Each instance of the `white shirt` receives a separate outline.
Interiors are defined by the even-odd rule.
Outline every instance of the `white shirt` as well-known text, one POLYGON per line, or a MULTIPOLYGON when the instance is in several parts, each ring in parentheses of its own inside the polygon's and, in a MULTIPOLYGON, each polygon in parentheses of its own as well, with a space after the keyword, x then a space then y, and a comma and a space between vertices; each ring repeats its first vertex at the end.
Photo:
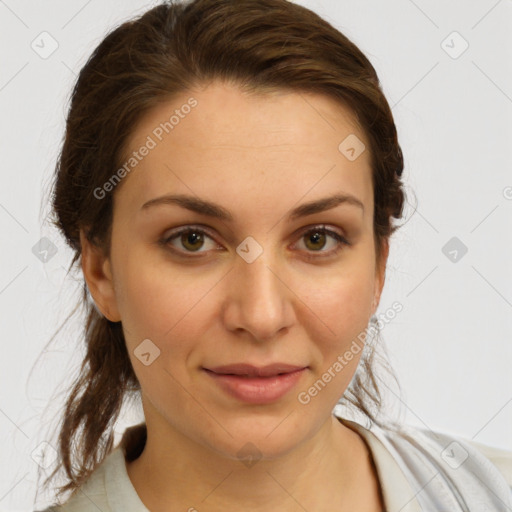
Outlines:
MULTIPOLYGON (((379 428, 375 425, 368 429, 355 422, 339 418, 345 425, 357 431, 364 439, 373 457, 383 495, 384 505, 387 512, 512 512, 512 452, 493 448, 447 435, 404 425, 399 433, 379 428)), ((102 462, 83 486, 71 496, 64 505, 52 507, 40 512, 144 512, 150 512, 141 501, 128 476, 125 458, 127 451, 144 443, 145 423, 127 428, 121 442, 102 462)))

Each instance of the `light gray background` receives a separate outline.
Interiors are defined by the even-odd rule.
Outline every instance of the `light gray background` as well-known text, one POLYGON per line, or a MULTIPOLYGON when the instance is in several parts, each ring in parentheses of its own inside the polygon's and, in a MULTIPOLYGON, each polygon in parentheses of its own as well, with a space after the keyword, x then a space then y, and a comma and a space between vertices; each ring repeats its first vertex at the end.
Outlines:
MULTIPOLYGON (((301 0, 301 4, 313 9, 341 30, 361 48, 374 64, 393 110, 405 159, 404 177, 412 206, 406 207, 408 221, 393 238, 385 289, 379 311, 385 311, 395 300, 403 304, 403 311, 381 331, 404 393, 402 406, 408 423, 512 450, 512 228, 512 155, 512 0, 451 1, 373 0, 301 0), (455 236, 469 248, 465 255, 452 262, 441 249, 455 236), (470 46, 459 56, 465 40, 470 46)), ((140 1, 0 1, 1 64, 0 87, 2 159, 0 197, 1 260, 0 295, 2 354, 1 361, 0 436, 2 440, 0 472, 0 511, 32 510, 37 465, 31 454, 47 438, 47 428, 66 397, 53 394, 56 387, 65 385, 82 356, 75 346, 81 327, 76 320, 63 329, 51 349, 34 368, 36 357, 71 310, 78 295, 74 279, 64 276, 72 254, 46 220, 48 188, 62 138, 67 101, 76 74, 104 35, 118 23, 156 4, 140 1), (58 253, 44 264, 31 250, 44 235, 57 246, 58 253), (51 39, 39 35, 46 30, 59 47, 45 60, 30 45, 51 49, 51 39), (51 410, 40 416, 51 397, 51 410)), ((119 432, 137 416, 128 417, 115 429, 119 432)))

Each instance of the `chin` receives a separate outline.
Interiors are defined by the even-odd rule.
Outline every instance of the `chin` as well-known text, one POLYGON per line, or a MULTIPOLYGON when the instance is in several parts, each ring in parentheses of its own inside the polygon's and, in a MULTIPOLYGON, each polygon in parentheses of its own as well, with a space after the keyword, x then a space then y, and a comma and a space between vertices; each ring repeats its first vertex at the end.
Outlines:
POLYGON ((253 414, 252 418, 241 419, 234 424, 225 423, 225 427, 231 436, 221 428, 217 429, 217 435, 203 438, 205 444, 215 452, 229 459, 236 460, 247 463, 248 460, 272 460, 284 456, 311 437, 315 433, 309 431, 306 424, 302 423, 300 428, 291 419, 286 419, 288 412, 276 419, 275 417, 257 418, 253 414))

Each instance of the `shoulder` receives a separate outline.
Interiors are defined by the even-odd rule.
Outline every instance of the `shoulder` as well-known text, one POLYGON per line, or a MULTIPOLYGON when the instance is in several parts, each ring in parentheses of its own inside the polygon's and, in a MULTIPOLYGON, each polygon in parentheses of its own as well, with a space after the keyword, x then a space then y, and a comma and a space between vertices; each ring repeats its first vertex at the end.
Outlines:
POLYGON ((502 449, 493 447, 470 440, 461 439, 472 446, 481 453, 498 469, 505 479, 508 485, 512 488, 512 451, 502 449))
POLYGON ((125 460, 131 460, 137 457, 143 449, 147 434, 144 422, 126 428, 120 443, 110 452, 96 468, 84 484, 69 497, 65 503, 55 505, 39 512, 112 512, 114 509, 147 511, 137 494, 130 481, 126 471, 125 460))
POLYGON ((106 487, 106 478, 107 472, 115 463, 120 449, 117 449, 109 453, 99 466, 93 472, 85 483, 70 496, 65 503, 54 505, 44 510, 35 512, 84 512, 93 511, 112 512, 108 499, 108 495, 106 487))
POLYGON ((458 467, 468 462, 471 467, 471 461, 478 462, 478 467, 473 470, 481 469, 483 471, 487 470, 493 475, 499 475, 506 483, 508 487, 512 488, 512 451, 499 448, 493 447, 464 438, 455 436, 445 433, 430 431, 426 429, 418 429, 425 438, 429 439, 432 444, 437 450, 442 449, 441 455, 443 459, 449 467, 458 467))
POLYGON ((498 507, 508 506, 512 508, 512 452, 505 450, 491 447, 441 432, 405 425, 396 430, 376 428, 372 430, 389 449, 405 471, 420 484, 425 486, 425 494, 452 495, 458 504, 469 506, 469 510, 476 510, 475 506, 483 506, 494 505, 498 507))

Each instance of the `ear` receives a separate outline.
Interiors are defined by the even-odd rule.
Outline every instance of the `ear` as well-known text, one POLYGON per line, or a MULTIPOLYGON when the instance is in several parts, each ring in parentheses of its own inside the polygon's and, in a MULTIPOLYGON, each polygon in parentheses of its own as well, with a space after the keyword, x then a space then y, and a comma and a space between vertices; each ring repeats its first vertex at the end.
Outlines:
POLYGON ((375 281, 374 294, 372 306, 372 316, 374 315, 377 309, 379 304, 382 291, 384 286, 385 280, 386 265, 389 253, 389 241, 387 238, 383 240, 381 247, 381 251, 379 261, 376 262, 375 277, 375 281))
POLYGON ((81 266, 88 289, 97 307, 106 318, 112 322, 117 322, 121 320, 117 305, 110 261, 108 257, 106 257, 101 249, 90 242, 85 235, 84 231, 80 228, 81 258, 81 266))

